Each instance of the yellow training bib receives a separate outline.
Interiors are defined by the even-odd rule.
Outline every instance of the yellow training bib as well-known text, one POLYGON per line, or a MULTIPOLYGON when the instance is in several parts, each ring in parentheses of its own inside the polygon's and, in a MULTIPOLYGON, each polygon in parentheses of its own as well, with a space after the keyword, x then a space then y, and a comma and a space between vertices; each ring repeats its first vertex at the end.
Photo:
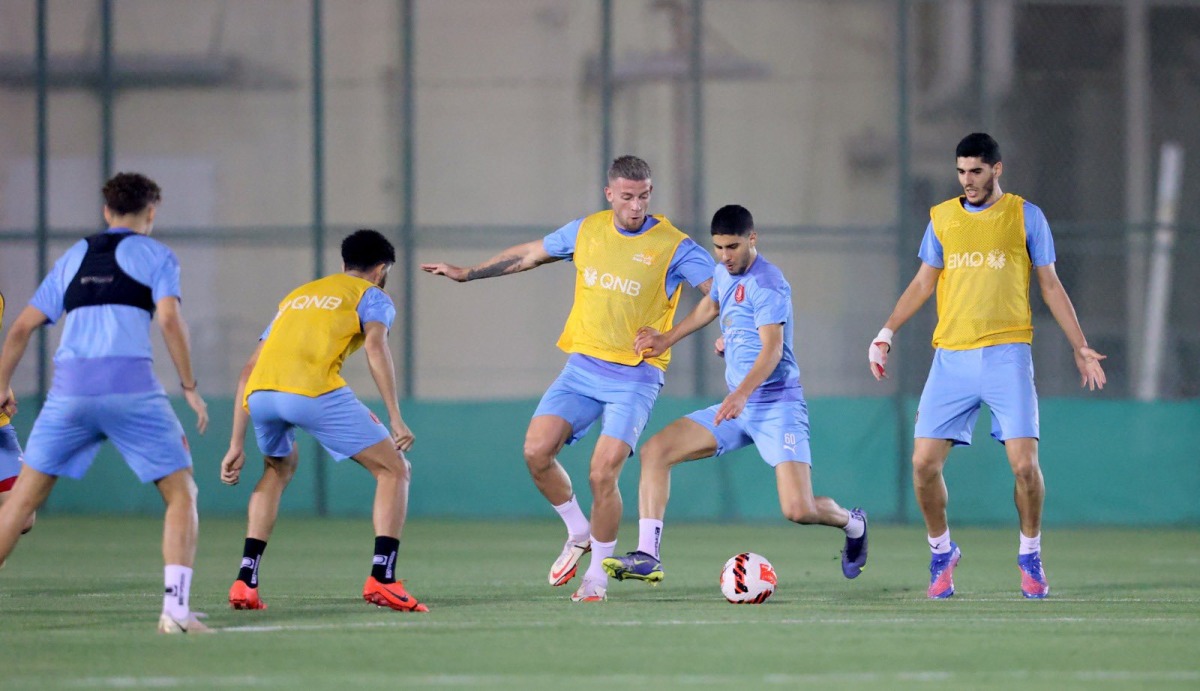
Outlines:
POLYGON ((267 390, 281 391, 315 397, 347 385, 340 373, 341 366, 348 355, 361 347, 365 338, 356 309, 364 293, 375 286, 372 282, 342 273, 333 275, 302 285, 287 296, 281 303, 256 364, 246 384, 243 401, 254 391, 267 390))
MULTIPOLYGON (((634 338, 639 327, 649 326, 663 332, 671 329, 682 286, 678 286, 672 295, 666 295, 666 275, 675 252, 686 236, 664 217, 655 215, 658 223, 645 232, 635 236, 624 235, 615 228, 613 212, 609 210, 593 214, 584 219, 579 229, 573 259, 577 272, 573 306, 557 344, 564 352, 585 354, 610 362, 633 366, 644 360, 633 348, 634 338)), ((646 361, 665 372, 671 358, 669 351, 646 361)))
POLYGON ((942 244, 944 265, 937 286, 938 323, 933 335, 933 347, 954 350, 963 350, 1008 343, 1031 343, 1033 331, 1029 301, 1030 276, 1032 263, 1026 244, 1024 217, 1024 200, 1019 196, 1005 193, 993 206, 978 212, 967 212, 959 198, 951 199, 932 208, 930 213, 935 235, 942 244))

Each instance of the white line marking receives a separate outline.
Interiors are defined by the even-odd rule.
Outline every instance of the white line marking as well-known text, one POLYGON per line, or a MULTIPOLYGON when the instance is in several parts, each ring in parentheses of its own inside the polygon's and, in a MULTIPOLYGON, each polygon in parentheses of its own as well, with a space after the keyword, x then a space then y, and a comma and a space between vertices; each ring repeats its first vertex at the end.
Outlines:
MULTIPOLYGON (((230 626, 219 629, 224 632, 239 633, 271 633, 285 631, 317 631, 372 628, 410 628, 492 630, 557 628, 567 624, 536 621, 520 622, 486 623, 475 621, 449 622, 411 619, 362 622, 230 626)), ((772 620, 654 620, 650 621, 628 620, 606 622, 596 621, 589 622, 589 626, 601 627, 682 626, 720 626, 741 625, 756 626, 855 625, 890 624, 897 625, 926 624, 930 620, 925 617, 864 618, 858 617, 830 618, 815 617, 772 620)), ((955 621, 955 623, 1034 624, 1090 623, 1099 624, 1185 624, 1200 627, 1200 621, 1187 616, 1141 617, 1136 618, 1067 616, 1049 617, 1028 617, 1016 612, 1012 617, 971 617, 955 621)))
MULTIPOLYGON (((1126 670, 1058 671, 1016 669, 1012 670, 946 671, 928 670, 885 672, 788 674, 784 673, 768 673, 757 677, 745 674, 729 675, 611 674, 607 675, 501 674, 475 674, 395 675, 388 678, 405 685, 436 686, 487 686, 554 681, 562 684, 583 682, 608 686, 746 685, 756 683, 791 686, 809 684, 926 682, 952 682, 967 683, 980 680, 1008 679, 1013 680, 1059 680, 1077 682, 1200 682, 1200 670, 1126 670)), ((172 688, 186 686, 270 686, 301 681, 294 675, 254 676, 213 676, 91 677, 58 680, 75 687, 126 688, 172 688)), ((375 675, 352 675, 342 680, 352 684, 374 679, 375 675)), ((303 677, 310 683, 316 680, 310 677, 303 677)))

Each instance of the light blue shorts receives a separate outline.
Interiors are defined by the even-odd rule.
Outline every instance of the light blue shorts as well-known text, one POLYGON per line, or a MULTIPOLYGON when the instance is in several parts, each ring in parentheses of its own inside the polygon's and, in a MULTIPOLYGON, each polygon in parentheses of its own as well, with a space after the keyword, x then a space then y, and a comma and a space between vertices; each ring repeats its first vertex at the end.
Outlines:
POLYGON ((343 387, 316 397, 275 391, 255 391, 248 398, 249 410, 259 448, 264 455, 275 457, 286 457, 294 447, 296 426, 309 433, 338 461, 351 457, 379 442, 390 438, 390 432, 369 409, 359 401, 349 387, 343 387))
POLYGON ((27 444, 25 463, 33 468, 49 475, 81 479, 89 468, 103 440, 110 439, 142 483, 159 480, 175 472, 192 466, 192 460, 184 431, 164 391, 83 396, 61 396, 52 391, 33 425, 27 444))
POLYGON ((783 462, 796 461, 811 464, 810 436, 807 406, 805 400, 762 403, 748 403, 737 418, 726 420, 717 425, 714 422, 720 403, 685 416, 710 430, 717 442, 716 457, 754 444, 763 460, 773 468, 783 462))
POLYGON ((634 382, 615 379, 588 372, 578 367, 568 364, 544 394, 533 416, 555 415, 571 423, 572 434, 567 443, 573 444, 586 435, 595 421, 603 415, 601 434, 621 440, 635 450, 662 385, 655 382, 634 382))
POLYGON ((1039 417, 1031 350, 1029 344, 1004 344, 968 350, 958 351, 938 349, 920 400, 915 428, 915 438, 949 439, 955 444, 971 444, 973 430, 982 403, 986 403, 992 412, 992 437, 1002 442, 1015 438, 1039 438, 1039 417))
POLYGON ((19 473, 23 462, 23 453, 14 427, 9 424, 0 428, 0 492, 7 491, 11 488, 12 482, 19 473))

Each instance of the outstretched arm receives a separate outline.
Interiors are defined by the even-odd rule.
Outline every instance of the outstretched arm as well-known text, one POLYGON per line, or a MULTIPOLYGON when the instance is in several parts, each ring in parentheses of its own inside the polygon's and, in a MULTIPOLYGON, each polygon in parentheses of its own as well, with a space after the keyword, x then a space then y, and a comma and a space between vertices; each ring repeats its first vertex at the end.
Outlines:
POLYGON ((38 309, 28 305, 11 325, 0 356, 0 408, 8 408, 12 398, 11 383, 13 373, 24 353, 33 332, 39 327, 49 321, 48 317, 38 309))
POLYGON ((878 381, 886 377, 886 361, 891 348, 891 336, 918 311, 933 293, 942 270, 929 264, 922 262, 918 272, 900 297, 881 331, 869 347, 869 363, 872 374, 878 381))
POLYGON ((1053 263, 1035 268, 1043 299, 1066 336, 1072 348, 1075 362, 1081 376, 1081 387, 1086 386, 1089 390, 1102 389, 1106 381, 1106 376, 1100 363, 1106 357, 1088 346, 1072 303, 1057 274, 1053 263))
POLYGON ((458 282, 462 282, 522 272, 559 259, 546 251, 542 240, 537 240, 507 248, 495 256, 477 265, 465 268, 443 263, 428 263, 420 265, 423 271, 437 275, 443 275, 458 282))
POLYGON ((641 327, 635 336, 634 350, 646 358, 657 357, 683 338, 711 323, 719 315, 719 306, 716 301, 705 295, 688 315, 667 332, 661 333, 648 326, 641 327))
POLYGON ((402 419, 397 398, 395 369, 392 357, 387 345, 387 327, 381 322, 372 321, 364 324, 365 338, 364 348, 368 362, 369 369, 387 409, 390 430, 397 449, 406 452, 413 446, 414 435, 402 419))
POLYGON ((181 313, 179 299, 174 296, 167 296, 157 302, 156 311, 167 349, 180 379, 180 384, 183 389, 185 400, 197 415, 197 429, 202 435, 205 431, 208 423, 207 405, 197 390, 197 382, 192 369, 188 329, 181 313))

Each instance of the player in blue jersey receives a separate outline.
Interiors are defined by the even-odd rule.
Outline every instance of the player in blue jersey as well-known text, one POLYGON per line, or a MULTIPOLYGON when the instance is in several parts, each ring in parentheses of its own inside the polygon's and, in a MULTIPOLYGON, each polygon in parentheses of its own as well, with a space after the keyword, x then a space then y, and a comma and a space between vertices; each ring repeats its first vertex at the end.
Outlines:
POLYGON ((1039 419, 1031 349, 1033 329, 1029 295, 1031 275, 1036 274, 1043 298, 1071 345, 1082 386, 1101 389, 1107 380, 1100 361, 1106 357, 1089 347, 1071 301, 1056 272, 1054 243, 1045 216, 1038 207, 999 187, 1003 168, 999 144, 987 133, 971 133, 956 146, 956 170, 964 194, 934 206, 919 253, 921 265, 868 350, 869 367, 877 380, 883 379, 893 333, 914 315, 936 289, 938 321, 933 336, 934 360, 918 406, 913 455, 913 488, 925 521, 931 552, 929 598, 940 599, 954 596, 953 574, 962 552, 951 539, 946 510, 948 495, 942 470, 954 445, 969 445, 981 404, 986 403, 992 413, 992 437, 1003 444, 1015 479, 1014 497, 1020 521, 1018 557, 1022 595, 1033 600, 1047 597, 1049 588, 1041 558, 1041 519, 1045 490, 1038 457, 1039 419))
POLYGON ((632 349, 638 327, 651 323, 664 330, 671 326, 684 281, 708 294, 713 272, 713 258, 663 217, 647 213, 652 187, 650 166, 635 156, 621 156, 610 165, 606 197, 612 208, 578 219, 539 240, 512 247, 474 267, 466 268, 440 263, 422 265, 423 270, 461 282, 515 273, 564 259, 576 264, 575 300, 558 346, 570 355, 564 369, 544 395, 528 427, 524 450, 527 467, 537 487, 564 521, 569 536, 551 568, 547 581, 559 587, 573 578, 580 558, 590 551, 593 558, 573 602, 600 602, 606 598, 607 578, 600 563, 613 553, 623 506, 617 482, 622 466, 636 447, 663 382, 670 355, 665 350, 646 358, 632 349), (578 441, 603 414, 601 434, 592 456, 589 476, 593 497, 591 524, 573 494, 571 479, 555 457, 564 445, 578 441))
POLYGON ((656 583, 664 577, 660 556, 660 542, 669 490, 671 468, 682 462, 718 456, 754 444, 763 460, 774 468, 783 516, 798 524, 818 524, 842 528, 846 534, 841 567, 846 578, 857 578, 867 560, 866 513, 860 509, 846 510, 829 497, 813 496, 808 413, 793 348, 794 321, 790 286, 779 270, 756 251, 757 236, 751 213, 742 206, 728 205, 715 212, 710 229, 718 262, 710 295, 672 329, 663 333, 648 327, 640 329, 634 348, 648 356, 660 352, 719 317, 722 335, 717 347, 726 360, 726 380, 730 393, 720 403, 678 419, 647 441, 641 452, 642 469, 639 490, 639 542, 637 551, 603 561, 605 572, 620 580, 633 579, 656 583))
POLYGON ((109 230, 78 241, 58 260, 9 331, 0 358, 0 408, 8 404, 11 378, 35 330, 44 324, 64 321, 61 341, 55 355, 55 370, 51 389, 28 439, 24 465, 9 499, 0 510, 0 561, 12 551, 26 518, 45 501, 59 477, 82 478, 104 439, 111 440, 141 482, 154 482, 166 503, 163 544, 165 590, 158 631, 165 633, 192 633, 208 631, 190 610, 189 599, 198 523, 191 457, 184 431, 153 371, 150 325, 156 316, 187 402, 197 415, 197 429, 203 434, 209 419, 193 373, 187 326, 180 311, 180 266, 172 250, 150 237, 162 194, 157 184, 139 173, 118 173, 103 186, 104 214, 109 230))

